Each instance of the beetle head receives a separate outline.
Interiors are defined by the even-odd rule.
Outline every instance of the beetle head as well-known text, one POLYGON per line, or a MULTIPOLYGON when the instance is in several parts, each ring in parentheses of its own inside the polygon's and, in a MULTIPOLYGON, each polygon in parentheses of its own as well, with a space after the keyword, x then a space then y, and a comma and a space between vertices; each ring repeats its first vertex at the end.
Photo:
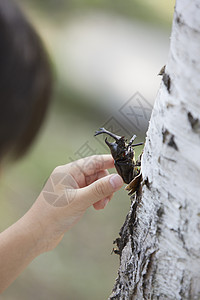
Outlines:
POLYGON ((112 155, 114 159, 115 160, 119 158, 121 158, 122 153, 125 153, 126 148, 124 147, 126 146, 124 138, 125 137, 121 137, 120 139, 115 142, 112 143, 108 142, 107 138, 105 139, 105 143, 107 144, 110 149, 112 155))

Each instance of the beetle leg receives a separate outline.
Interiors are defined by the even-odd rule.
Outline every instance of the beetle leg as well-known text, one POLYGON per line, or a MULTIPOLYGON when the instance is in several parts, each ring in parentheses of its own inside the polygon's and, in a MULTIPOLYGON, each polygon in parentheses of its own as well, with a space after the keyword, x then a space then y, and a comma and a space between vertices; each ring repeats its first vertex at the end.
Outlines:
POLYGON ((141 166, 141 159, 143 152, 143 150, 140 155, 139 155, 137 160, 135 164, 135 166, 141 166))
POLYGON ((131 146, 133 142, 136 138, 138 136, 134 135, 133 136, 130 140, 128 146, 131 146))
POLYGON ((145 144, 142 142, 140 143, 138 143, 131 146, 134 147, 139 146, 145 144))

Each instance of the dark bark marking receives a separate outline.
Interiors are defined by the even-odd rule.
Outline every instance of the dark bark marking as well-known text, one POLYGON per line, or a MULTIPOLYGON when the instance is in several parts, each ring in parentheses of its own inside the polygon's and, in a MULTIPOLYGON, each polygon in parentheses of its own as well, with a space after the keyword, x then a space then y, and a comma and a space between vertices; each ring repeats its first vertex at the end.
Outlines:
POLYGON ((184 250, 185 248, 185 250, 190 257, 190 252, 188 248, 187 249, 185 241, 184 236, 181 231, 180 226, 178 229, 178 236, 182 243, 183 247, 184 250))
POLYGON ((149 189, 150 189, 150 185, 151 185, 149 181, 148 177, 146 177, 143 182, 142 185, 144 185, 149 189))
POLYGON ((158 161, 159 165, 160 164, 162 159, 165 159, 171 162, 176 163, 178 162, 176 160, 166 156, 162 155, 163 156, 159 156, 158 161))
POLYGON ((188 119, 193 131, 196 133, 200 133, 200 120, 198 118, 194 118, 192 114, 189 112, 188 113, 188 119))
POLYGON ((162 76, 163 74, 164 76, 166 65, 164 65, 159 72, 158 75, 162 76))
POLYGON ((167 142, 166 141, 166 139, 169 134, 170 134, 168 130, 164 128, 162 129, 163 143, 167 142))
POLYGON ((166 73, 166 66, 164 65, 161 69, 159 73, 157 74, 162 76, 162 81, 163 79, 164 84, 166 87, 168 91, 169 94, 171 91, 171 80, 170 76, 166 73))
MULTIPOLYGON (((188 298, 191 299, 192 299, 192 279, 190 279, 189 289, 189 293, 188 298)), ((199 294, 199 296, 200 296, 200 295, 199 294)))
POLYGON ((171 91, 171 80, 170 76, 166 73, 166 66, 164 65, 161 69, 159 73, 157 74, 159 75, 163 76, 162 77, 163 82, 166 87, 168 91, 169 94, 171 91))
POLYGON ((179 293, 180 296, 183 297, 185 293, 183 289, 183 285, 184 281, 185 271, 183 271, 182 276, 180 281, 181 285, 181 287, 179 293))
POLYGON ((168 109, 175 106, 174 105, 174 104, 168 102, 166 106, 167 108, 168 109))
POLYGON ((181 299, 193 299, 192 294, 192 280, 190 279, 188 284, 188 275, 186 270, 183 270, 182 275, 180 282, 180 287, 181 285, 180 289, 179 294, 181 297, 181 299))
POLYGON ((163 128, 162 127, 163 143, 166 143, 167 141, 167 145, 173 148, 177 151, 178 151, 178 147, 176 143, 175 144, 175 139, 174 135, 170 133, 167 129, 163 128))
POLYGON ((163 216, 164 212, 164 209, 161 205, 157 211, 157 215, 159 219, 163 216))
POLYGON ((166 87, 168 91, 168 93, 171 93, 171 80, 170 76, 166 73, 164 73, 163 78, 162 77, 163 82, 166 87))
POLYGON ((176 16, 175 20, 177 23, 177 24, 181 25, 179 26, 185 25, 184 20, 183 22, 182 15, 180 14, 176 16))
POLYGON ((163 158, 174 163, 178 162, 177 161, 171 158, 164 156, 162 156, 163 158))
POLYGON ((160 206, 157 211, 157 225, 156 232, 156 236, 159 237, 161 233, 161 226, 160 226, 162 222, 162 218, 164 214, 164 208, 161 206, 160 206))
POLYGON ((174 135, 171 135, 170 139, 168 143, 168 147, 169 146, 173 148, 177 151, 178 151, 178 149, 177 144, 176 144, 174 139, 174 135))

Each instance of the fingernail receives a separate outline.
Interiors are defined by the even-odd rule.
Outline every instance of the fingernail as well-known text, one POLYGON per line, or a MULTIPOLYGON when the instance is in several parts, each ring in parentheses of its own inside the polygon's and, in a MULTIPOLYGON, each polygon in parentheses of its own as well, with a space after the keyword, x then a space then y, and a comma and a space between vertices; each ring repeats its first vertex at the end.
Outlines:
POLYGON ((104 207, 108 204, 109 200, 107 197, 106 199, 104 199, 103 203, 104 201, 104 207))
POLYGON ((118 190, 123 184, 123 181, 120 175, 116 174, 114 174, 110 179, 110 183, 112 186, 114 190, 118 190))

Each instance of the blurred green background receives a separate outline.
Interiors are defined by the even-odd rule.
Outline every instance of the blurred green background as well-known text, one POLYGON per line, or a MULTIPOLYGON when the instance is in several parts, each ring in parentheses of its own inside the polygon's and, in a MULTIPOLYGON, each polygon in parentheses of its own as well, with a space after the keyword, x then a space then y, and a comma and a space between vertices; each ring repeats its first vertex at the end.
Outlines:
MULTIPOLYGON (((46 121, 33 147, 26 157, 13 165, 6 166, 1 172, 0 194, 1 198, 0 207, 1 230, 5 229, 23 215, 36 199, 42 188, 45 181, 56 166, 95 153, 108 153, 107 149, 103 147, 102 139, 95 139, 93 135, 95 130, 105 124, 115 128, 114 122, 121 126, 120 130, 129 128, 125 135, 135 134, 135 124, 143 130, 137 130, 138 140, 144 140, 150 114, 150 108, 153 104, 160 82, 157 75, 162 66, 166 63, 169 44, 169 39, 174 5, 174 1, 142 0, 98 0, 92 1, 68 0, 18 0, 19 3, 40 34, 49 52, 54 70, 55 84, 53 99, 46 121), (148 115, 137 113, 138 117, 133 124, 119 114, 121 108, 130 96, 136 93, 140 92, 140 101, 136 99, 137 105, 142 101, 142 106, 148 110, 148 115)), ((105 210, 99 211, 90 208, 80 222, 66 234, 62 242, 54 251, 44 254, 37 258, 1 296, 4 300, 23 299, 39 299, 98 300, 107 299, 113 287, 119 264, 119 259, 117 255, 111 253, 113 246, 112 242, 116 238, 129 210, 130 200, 126 193, 123 189, 116 194, 105 210)))

